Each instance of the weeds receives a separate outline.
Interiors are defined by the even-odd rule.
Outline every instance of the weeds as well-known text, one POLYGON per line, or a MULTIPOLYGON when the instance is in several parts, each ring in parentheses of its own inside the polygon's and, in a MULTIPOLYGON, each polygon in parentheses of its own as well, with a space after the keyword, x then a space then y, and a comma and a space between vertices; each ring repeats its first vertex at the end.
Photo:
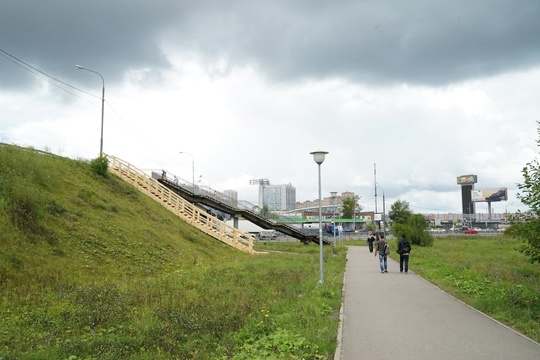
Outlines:
POLYGON ((491 237, 477 237, 472 240, 466 237, 457 237, 437 238, 432 248, 416 248, 411 257, 410 267, 424 277, 465 302, 536 340, 540 341, 540 271, 540 265, 528 263, 526 256, 518 252, 519 240, 503 236, 491 237))
MULTIPOLYGON (((257 250, 270 252, 264 256, 250 256, 223 245, 183 222, 155 202, 113 176, 98 177, 87 162, 63 159, 32 151, 0 146, 0 227, 0 359, 174 359, 325 359, 332 358, 336 347, 346 250, 341 247, 333 257, 331 247, 324 247, 325 285, 318 287, 319 249, 317 244, 304 245, 299 242, 256 244, 257 250)), ((524 255, 515 251, 518 241, 499 236, 493 239, 437 239, 432 247, 415 248, 411 260, 411 268, 448 291, 535 339, 540 339, 539 265, 526 263, 524 255)))
POLYGON ((268 358, 331 358, 335 351, 345 254, 342 250, 335 258, 329 253, 325 254, 327 280, 324 287, 318 287, 318 245, 287 244, 281 251, 262 256, 246 255, 220 243, 183 222, 150 198, 141 195, 129 185, 113 176, 99 177, 88 162, 64 159, 29 150, 0 146, 0 209, 0 333, 0 359, 9 359, 187 359, 252 358, 261 354, 268 358))

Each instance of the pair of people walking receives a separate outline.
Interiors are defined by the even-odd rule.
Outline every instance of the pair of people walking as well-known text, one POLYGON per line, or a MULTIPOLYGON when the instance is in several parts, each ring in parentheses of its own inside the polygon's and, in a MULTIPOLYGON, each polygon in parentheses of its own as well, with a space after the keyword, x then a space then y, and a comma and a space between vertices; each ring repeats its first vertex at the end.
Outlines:
MULTIPOLYGON (((408 274, 408 267, 410 254, 411 250, 411 245, 404 234, 401 239, 398 243, 398 247, 397 252, 400 256, 400 273, 408 274)), ((379 262, 381 273, 387 273, 387 257, 389 253, 389 245, 386 240, 383 233, 381 234, 379 239, 376 244, 375 252, 375 256, 379 255, 379 262)))

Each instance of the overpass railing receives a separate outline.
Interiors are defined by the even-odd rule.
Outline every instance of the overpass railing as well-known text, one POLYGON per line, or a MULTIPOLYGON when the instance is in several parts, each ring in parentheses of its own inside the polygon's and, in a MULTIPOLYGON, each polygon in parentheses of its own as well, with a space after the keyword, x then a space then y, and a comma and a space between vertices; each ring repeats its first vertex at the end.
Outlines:
POLYGON ((238 230, 215 217, 203 211, 166 187, 153 178, 129 163, 111 155, 104 154, 107 158, 109 162, 109 171, 135 187, 158 202, 184 220, 188 223, 209 235, 237 249, 250 254, 255 254, 253 247, 253 236, 238 230))

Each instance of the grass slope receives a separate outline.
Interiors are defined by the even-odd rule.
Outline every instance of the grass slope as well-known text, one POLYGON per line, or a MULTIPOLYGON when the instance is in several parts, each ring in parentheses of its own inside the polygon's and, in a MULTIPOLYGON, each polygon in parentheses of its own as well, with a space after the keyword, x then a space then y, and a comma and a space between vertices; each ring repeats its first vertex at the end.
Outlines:
POLYGON ((293 252, 277 252, 262 256, 247 255, 215 240, 185 223, 157 203, 114 176, 101 177, 93 172, 88 162, 71 160, 27 149, 1 145, 0 153, 0 359, 170 359, 331 358, 335 350, 345 253, 343 249, 335 258, 326 253, 326 285, 318 288, 318 246, 291 244, 293 252))

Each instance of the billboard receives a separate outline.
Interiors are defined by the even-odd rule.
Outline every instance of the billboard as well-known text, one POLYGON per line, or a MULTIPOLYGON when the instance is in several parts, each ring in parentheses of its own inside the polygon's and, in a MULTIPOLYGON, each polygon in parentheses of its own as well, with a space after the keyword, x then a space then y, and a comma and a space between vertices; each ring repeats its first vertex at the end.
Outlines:
POLYGON ((477 175, 464 175, 457 177, 457 184, 460 185, 471 185, 475 183, 477 183, 477 175))
POLYGON ((505 201, 508 199, 507 192, 507 188, 498 188, 494 189, 471 190, 471 200, 474 202, 486 202, 505 201))

